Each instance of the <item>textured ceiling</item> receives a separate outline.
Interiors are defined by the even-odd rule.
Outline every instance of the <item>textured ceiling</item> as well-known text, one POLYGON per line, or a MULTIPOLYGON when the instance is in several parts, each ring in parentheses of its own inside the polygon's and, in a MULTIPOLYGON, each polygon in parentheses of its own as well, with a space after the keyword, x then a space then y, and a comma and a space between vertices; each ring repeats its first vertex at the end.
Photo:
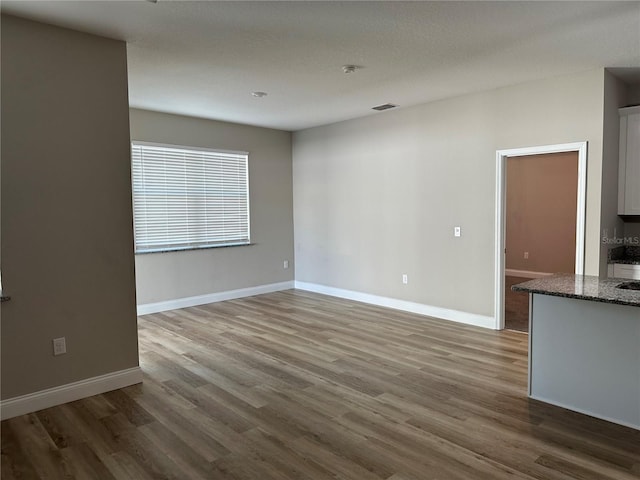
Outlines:
MULTIPOLYGON (((363 2, 193 2, 160 0, 156 3, 141 1, 93 1, 1 2, 3 12, 126 41, 128 45, 130 104, 135 107, 276 128, 296 130, 376 113, 370 107, 388 102, 404 107, 482 90, 601 67, 618 67, 617 73, 625 76, 626 68, 640 68, 640 2, 363 2), (364 68, 346 76, 340 66, 353 63, 364 68), (256 90, 268 92, 268 96, 260 99, 250 96, 256 90)), ((632 70, 626 80, 638 79, 632 70)))

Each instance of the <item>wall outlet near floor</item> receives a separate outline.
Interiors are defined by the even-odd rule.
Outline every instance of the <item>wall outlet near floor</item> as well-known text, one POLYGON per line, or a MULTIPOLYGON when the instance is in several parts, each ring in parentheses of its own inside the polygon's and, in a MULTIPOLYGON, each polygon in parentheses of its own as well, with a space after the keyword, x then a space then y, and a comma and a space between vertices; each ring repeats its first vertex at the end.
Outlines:
POLYGON ((404 284, 408 284, 408 276, 407 274, 403 274, 402 277, 402 283, 404 284))
POLYGON ((59 337, 61 338, 56 338, 52 340, 53 346, 53 354, 54 356, 61 355, 66 353, 66 338, 64 337, 59 337))
POLYGON ((524 259, 528 259, 529 257, 529 252, 524 252, 524 259))
POLYGON ((289 267, 289 262, 288 260, 284 260, 283 263, 283 267, 284 269, 288 269, 289 267))
POLYGON ((454 236, 456 237, 460 237, 461 235, 461 227, 459 226, 455 226, 454 229, 454 236))

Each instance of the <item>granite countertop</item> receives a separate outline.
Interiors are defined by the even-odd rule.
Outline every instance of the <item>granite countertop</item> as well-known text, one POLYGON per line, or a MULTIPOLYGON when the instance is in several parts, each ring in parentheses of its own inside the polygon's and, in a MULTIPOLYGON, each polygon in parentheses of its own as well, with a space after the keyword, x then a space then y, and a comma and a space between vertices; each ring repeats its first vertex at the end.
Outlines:
POLYGON ((640 291, 614 288, 622 283, 633 282, 628 279, 604 278, 593 276, 566 274, 559 274, 553 276, 545 277, 532 280, 512 286, 512 290, 578 299, 640 307, 640 291))

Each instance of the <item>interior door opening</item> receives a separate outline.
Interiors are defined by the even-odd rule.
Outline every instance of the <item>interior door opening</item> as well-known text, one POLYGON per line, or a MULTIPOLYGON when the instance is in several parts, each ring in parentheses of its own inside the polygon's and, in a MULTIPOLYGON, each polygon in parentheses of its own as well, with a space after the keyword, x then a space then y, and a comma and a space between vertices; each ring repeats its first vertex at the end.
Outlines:
POLYGON ((496 290, 495 307, 496 329, 508 328, 528 332, 528 296, 516 294, 510 290, 512 284, 556 273, 584 274, 584 263, 586 163, 586 142, 502 150, 497 152, 496 197, 496 290))
POLYGON ((578 173, 578 152, 571 151, 523 156, 507 157, 506 167, 505 242, 505 293, 504 297, 505 329, 528 332, 529 295, 523 292, 511 292, 511 286, 528 280, 558 273, 575 273, 576 224, 578 173))

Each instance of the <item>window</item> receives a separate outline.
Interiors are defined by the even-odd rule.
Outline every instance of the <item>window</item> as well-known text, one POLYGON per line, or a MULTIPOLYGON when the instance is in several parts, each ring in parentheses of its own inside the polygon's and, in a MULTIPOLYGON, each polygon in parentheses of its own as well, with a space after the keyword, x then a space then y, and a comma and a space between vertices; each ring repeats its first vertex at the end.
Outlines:
POLYGON ((132 142, 132 169, 135 245, 136 253, 178 250, 218 246, 249 244, 248 156, 247 152, 233 152, 137 142, 132 142))

